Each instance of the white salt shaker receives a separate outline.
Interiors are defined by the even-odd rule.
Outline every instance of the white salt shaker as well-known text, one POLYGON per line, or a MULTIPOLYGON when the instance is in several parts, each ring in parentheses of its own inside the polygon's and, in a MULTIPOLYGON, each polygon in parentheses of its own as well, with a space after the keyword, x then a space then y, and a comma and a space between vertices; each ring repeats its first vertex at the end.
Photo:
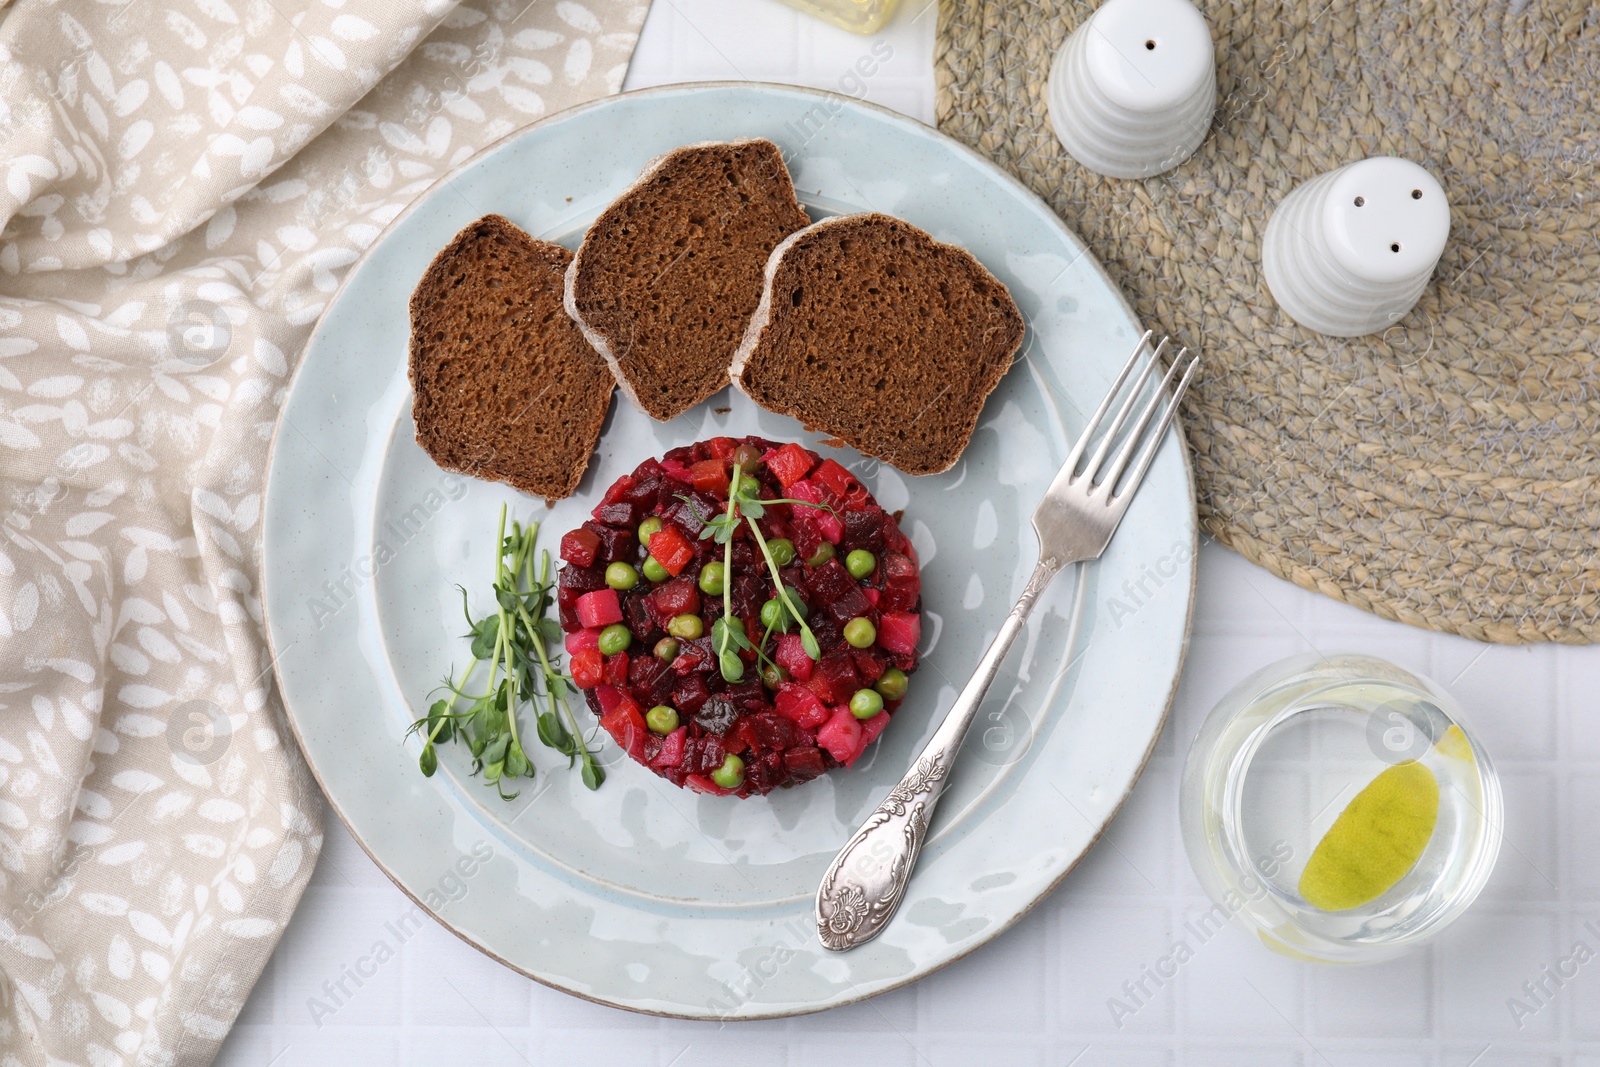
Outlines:
POLYGON ((1269 219, 1262 248, 1263 270, 1269 289, 1281 308, 1300 325, 1330 336, 1353 337, 1385 330, 1412 309, 1422 294, 1444 249, 1450 226, 1449 203, 1439 183, 1416 163, 1393 157, 1374 157, 1333 170, 1298 186, 1283 199, 1269 219))
POLYGON ((1217 93, 1213 40, 1204 18, 1188 0, 1107 0, 1064 44, 1053 63, 1047 91, 1050 121, 1060 142, 1079 164, 1099 173, 1116 178, 1146 178, 1177 166, 1197 149, 1209 131, 1217 93))

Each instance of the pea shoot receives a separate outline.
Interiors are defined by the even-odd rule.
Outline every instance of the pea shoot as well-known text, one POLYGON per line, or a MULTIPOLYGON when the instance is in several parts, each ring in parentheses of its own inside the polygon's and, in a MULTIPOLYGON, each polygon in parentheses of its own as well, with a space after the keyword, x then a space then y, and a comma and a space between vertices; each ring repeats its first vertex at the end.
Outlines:
POLYGON ((457 681, 447 675, 441 689, 449 694, 433 702, 426 716, 413 723, 407 733, 423 737, 419 766, 425 777, 437 771, 437 745, 460 739, 474 758, 471 773, 482 774, 504 800, 514 800, 520 792, 505 792, 506 780, 535 777, 535 769, 523 747, 516 715, 524 702, 534 705, 537 738, 568 757, 569 767, 582 760, 582 780, 589 789, 598 789, 605 775, 586 743, 565 697, 576 689, 570 676, 557 669, 562 628, 546 614, 555 598, 549 551, 540 552, 537 577, 534 564, 539 524, 513 523, 510 537, 506 533, 506 507, 502 506, 499 519, 494 582, 495 612, 475 621, 470 614, 467 591, 458 586, 470 632, 472 660, 457 681), (490 667, 485 691, 474 695, 464 690, 471 676, 485 662, 490 667))
MULTIPOLYGON (((821 660, 819 644, 805 620, 808 611, 794 592, 784 585, 773 547, 780 546, 778 552, 792 560, 793 544, 784 538, 768 543, 756 522, 773 503, 832 509, 827 504, 784 498, 762 500, 759 495, 761 484, 748 469, 752 464, 736 463, 732 467, 728 504, 724 513, 708 519, 699 535, 700 539, 712 538, 726 549, 723 563, 709 562, 701 574, 699 588, 710 595, 722 593, 724 613, 712 626, 712 638, 722 676, 729 683, 741 682, 745 670, 740 651, 753 651, 763 663, 770 663, 763 650, 767 638, 775 628, 788 632, 790 622, 799 627, 803 649, 813 661, 821 660), (732 540, 742 521, 747 523, 774 583, 779 608, 771 613, 764 612, 762 622, 767 627, 760 646, 752 644, 745 633, 743 621, 734 616, 731 603, 733 580, 732 540)), ((694 500, 680 494, 679 498, 694 507, 694 500)))

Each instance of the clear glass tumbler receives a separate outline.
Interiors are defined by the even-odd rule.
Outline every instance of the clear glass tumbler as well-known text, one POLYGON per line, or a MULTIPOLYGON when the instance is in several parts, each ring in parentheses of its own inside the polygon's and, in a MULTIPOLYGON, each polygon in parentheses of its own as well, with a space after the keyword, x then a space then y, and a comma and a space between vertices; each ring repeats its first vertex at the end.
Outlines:
POLYGON ((1214 906, 1197 921, 1211 930, 1236 920, 1270 947, 1291 957, 1331 963, 1363 963, 1392 958, 1435 936, 1465 910, 1486 883, 1500 847, 1502 795, 1488 756, 1464 724, 1456 702, 1433 681, 1375 657, 1297 657, 1266 668, 1241 682, 1212 709, 1189 751, 1181 787, 1180 818, 1189 859, 1214 906))

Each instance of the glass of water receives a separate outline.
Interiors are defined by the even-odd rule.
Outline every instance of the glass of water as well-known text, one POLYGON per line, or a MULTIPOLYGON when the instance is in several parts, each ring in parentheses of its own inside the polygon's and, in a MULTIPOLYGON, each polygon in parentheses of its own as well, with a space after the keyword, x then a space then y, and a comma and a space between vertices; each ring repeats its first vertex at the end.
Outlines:
POLYGON ((1191 746, 1181 786, 1180 817, 1188 858, 1215 906, 1198 921, 1215 928, 1235 920, 1275 950, 1297 958, 1334 963, 1366 963, 1394 957, 1436 935, 1471 903, 1487 880, 1500 847, 1502 795, 1488 756, 1464 724, 1455 700, 1429 679, 1372 656, 1311 656, 1282 661, 1243 680, 1214 707, 1191 746))

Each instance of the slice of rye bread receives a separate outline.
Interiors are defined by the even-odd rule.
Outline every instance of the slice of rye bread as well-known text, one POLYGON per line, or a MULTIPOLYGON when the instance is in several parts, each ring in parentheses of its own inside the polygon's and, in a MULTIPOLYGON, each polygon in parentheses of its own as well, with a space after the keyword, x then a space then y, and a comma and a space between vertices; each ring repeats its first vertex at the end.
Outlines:
POLYGON ((500 215, 487 215, 462 230, 434 259, 412 295, 409 370, 417 441, 442 468, 504 483, 552 502, 570 495, 578 485, 598 439, 615 384, 610 371, 563 310, 561 297, 564 275, 573 253, 557 245, 535 239, 500 215))
POLYGON ((763 407, 798 418, 809 430, 829 434, 910 474, 939 473, 952 467, 970 440, 985 401, 1009 367, 1024 335, 1024 319, 1006 288, 963 248, 938 242, 914 225, 880 213, 828 218, 790 236, 775 249, 767 265, 764 292, 730 370, 733 383, 763 407))
POLYGON ((592 224, 566 276, 565 308, 611 367, 624 394, 656 420, 672 419, 727 386, 729 364, 760 298, 768 255, 783 238, 808 224, 779 149, 766 139, 686 145, 650 162, 635 182, 592 224))

